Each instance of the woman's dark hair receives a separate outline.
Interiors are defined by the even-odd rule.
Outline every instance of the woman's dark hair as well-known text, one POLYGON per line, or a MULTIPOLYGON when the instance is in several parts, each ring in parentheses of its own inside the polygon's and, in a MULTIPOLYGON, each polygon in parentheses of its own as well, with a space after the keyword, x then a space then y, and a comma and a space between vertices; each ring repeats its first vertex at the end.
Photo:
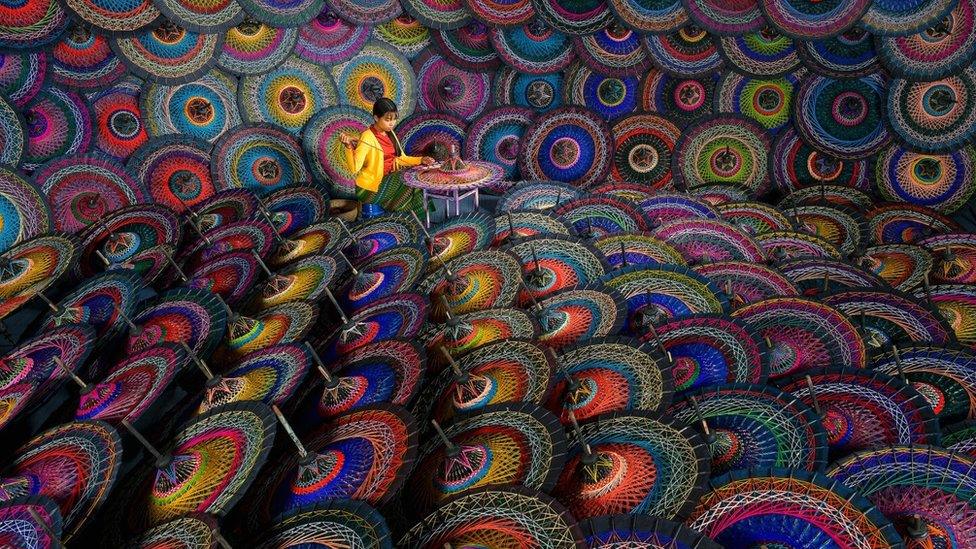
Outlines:
POLYGON ((381 97, 375 101, 372 111, 373 115, 377 117, 381 117, 390 112, 397 112, 398 110, 396 104, 390 99, 386 97, 381 97))

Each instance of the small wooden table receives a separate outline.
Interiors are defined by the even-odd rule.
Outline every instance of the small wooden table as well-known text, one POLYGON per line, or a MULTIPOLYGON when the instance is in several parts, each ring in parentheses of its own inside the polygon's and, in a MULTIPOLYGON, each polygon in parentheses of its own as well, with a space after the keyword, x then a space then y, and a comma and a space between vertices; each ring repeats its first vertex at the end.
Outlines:
POLYGON ((451 207, 453 203, 453 216, 459 216, 461 201, 469 197, 473 197, 475 210, 480 207, 479 191, 481 187, 501 181, 504 173, 501 167, 493 163, 481 161, 464 161, 465 169, 453 172, 445 171, 437 167, 415 167, 404 173, 404 184, 408 186, 422 191, 426 226, 431 226, 428 199, 442 200, 445 204, 445 213, 447 218, 452 217, 451 207))

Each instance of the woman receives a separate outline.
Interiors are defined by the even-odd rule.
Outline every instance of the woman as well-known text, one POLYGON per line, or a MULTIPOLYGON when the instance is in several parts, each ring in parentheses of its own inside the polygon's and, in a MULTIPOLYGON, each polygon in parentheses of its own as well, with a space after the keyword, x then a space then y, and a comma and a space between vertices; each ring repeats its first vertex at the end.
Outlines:
POLYGON ((420 164, 429 165, 435 163, 434 159, 428 156, 410 156, 405 154, 399 141, 393 131, 398 119, 397 106, 391 99, 382 97, 373 104, 374 123, 360 134, 359 138, 343 134, 339 138, 346 149, 346 156, 349 168, 355 175, 358 200, 363 203, 363 217, 371 217, 382 214, 384 210, 414 210, 419 214, 423 213, 422 193, 405 186, 400 178, 391 176, 395 171, 420 164))

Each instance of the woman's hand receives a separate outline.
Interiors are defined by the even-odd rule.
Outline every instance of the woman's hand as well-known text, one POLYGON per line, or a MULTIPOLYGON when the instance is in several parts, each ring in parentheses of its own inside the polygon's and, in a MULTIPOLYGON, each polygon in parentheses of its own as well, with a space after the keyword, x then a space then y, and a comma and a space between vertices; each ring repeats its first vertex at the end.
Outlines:
POLYGON ((427 166, 431 165, 436 163, 435 159, 429 156, 423 156, 421 159, 421 164, 427 166))
POLYGON ((351 149, 353 149, 357 146, 358 142, 357 138, 352 136, 345 133, 340 133, 340 140, 343 145, 351 149))

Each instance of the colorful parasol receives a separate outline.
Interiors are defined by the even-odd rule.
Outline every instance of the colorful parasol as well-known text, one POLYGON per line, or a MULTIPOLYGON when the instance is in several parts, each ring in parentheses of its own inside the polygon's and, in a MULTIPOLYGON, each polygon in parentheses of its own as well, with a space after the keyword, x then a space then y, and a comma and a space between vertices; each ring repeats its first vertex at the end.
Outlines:
POLYGON ((916 299, 926 299, 931 306, 935 308, 946 321, 960 343, 976 349, 976 305, 976 294, 973 290, 973 286, 957 284, 958 285, 937 285, 933 287, 923 286, 923 291, 916 290, 915 295, 916 299))
POLYGON ((606 415, 579 427, 574 434, 580 444, 571 444, 566 463, 553 494, 578 518, 590 518, 605 514, 622 513, 645 514, 673 520, 685 516, 693 507, 709 474, 708 450, 700 436, 689 427, 676 424, 659 416, 631 413, 632 415, 614 414, 606 415))
POLYGON ((417 336, 427 317, 428 309, 427 296, 416 293, 400 293, 376 300, 363 307, 350 318, 346 318, 344 314, 340 317, 342 324, 337 326, 333 325, 317 339, 316 348, 324 349, 323 359, 327 361, 336 360, 357 349, 383 341, 396 338, 412 338, 417 336))
POLYGON ((954 8, 958 4, 952 0, 912 0, 907 2, 900 0, 874 0, 860 22, 870 31, 880 35, 906 35, 921 32, 935 24, 954 8))
POLYGON ((146 527, 163 523, 189 513, 206 513, 222 516, 230 511, 256 479, 270 452, 276 429, 273 413, 264 405, 256 402, 238 402, 219 407, 192 419, 176 434, 169 449, 158 457, 143 477, 127 507, 131 527, 146 527))
POLYGON ((189 243, 182 248, 176 262, 183 264, 186 270, 193 271, 204 266, 206 262, 225 253, 235 251, 253 251, 262 257, 266 257, 270 252, 274 243, 275 232, 271 225, 257 219, 253 219, 246 221, 236 221, 220 225, 215 228, 200 234, 200 238, 189 243))
POLYGON ((837 207, 856 212, 859 219, 866 211, 871 209, 875 200, 863 190, 842 185, 810 185, 790 192, 778 203, 778 207, 785 213, 794 213, 790 209, 796 206, 820 206, 837 207))
POLYGON ((976 542, 976 535, 970 525, 976 517, 976 486, 972 474, 976 461, 932 446, 900 446, 864 451, 834 464, 827 472, 829 476, 856 490, 874 504, 879 512, 889 519, 906 542, 906 546, 945 545, 963 546, 976 542), (890 471, 899 471, 894 476, 890 471))
POLYGON ((146 125, 149 135, 155 137, 167 134, 179 134, 183 137, 191 137, 212 143, 230 129, 241 124, 238 102, 238 83, 235 77, 214 69, 189 82, 167 85, 158 84, 151 79, 140 97, 140 105, 147 118, 146 125))
POLYGON ((51 231, 54 223, 51 209, 48 205, 47 198, 39 187, 29 182, 14 170, 6 167, 0 167, 0 251, 6 251, 11 247, 26 240, 51 231))
MULTIPOLYGON (((8 352, 2 363, 3 367, 0 371, 0 388, 9 389, 8 398, 26 399, 26 402, 17 402, 21 412, 30 411, 35 407, 52 404, 57 405, 60 399, 51 394, 69 377, 68 372, 75 372, 83 367, 95 345, 95 330, 89 326, 82 324, 70 324, 48 330, 20 344, 8 352)), ((36 412, 35 420, 43 420, 49 410, 43 409, 36 412)))
POLYGON ((549 496, 521 488, 511 487, 504 490, 477 490, 450 500, 411 528, 398 542, 396 546, 417 549, 440 549, 445 545, 460 547, 471 545, 489 547, 544 547, 552 549, 571 549, 579 547, 581 535, 573 517, 565 509, 549 496), (498 527, 504 523, 504 530, 498 527))
POLYGON ((812 185, 840 185, 862 189, 870 188, 870 172, 867 160, 856 160, 846 157, 840 158, 818 151, 810 146, 792 127, 788 127, 779 134, 773 145, 770 161, 770 169, 773 181, 777 189, 784 194, 812 185))
POLYGON ((132 33, 156 21, 162 15, 151 0, 136 0, 124 3, 114 3, 109 0, 67 0, 63 3, 81 19, 97 28, 114 35, 119 34, 132 33))
POLYGON ((348 284, 343 284, 340 293, 340 304, 349 311, 355 312, 375 301, 398 293, 410 291, 427 270, 428 264, 428 251, 420 246, 411 244, 398 246, 371 257, 368 263, 364 263, 360 270, 354 270, 348 284))
POLYGON ((597 32, 613 22, 614 16, 606 2, 589 0, 570 2, 554 2, 550 0, 531 0, 538 20, 564 33, 575 35, 583 35, 597 32))
POLYGON ((4 498, 41 496, 52 499, 58 506, 64 521, 65 539, 69 539, 80 530, 106 499, 115 481, 121 464, 122 444, 118 433, 104 422, 72 422, 65 423, 37 435, 16 451, 17 457, 4 473, 4 498))
POLYGON ((640 104, 644 111, 665 117, 679 127, 684 127, 696 122, 712 114, 715 100, 715 89, 719 80, 717 75, 711 73, 698 77, 684 77, 653 69, 643 80, 641 87, 640 104))
POLYGON ((434 29, 454 30, 466 26, 471 20, 471 15, 466 7, 466 3, 462 0, 451 0, 435 2, 428 0, 404 0, 400 2, 405 12, 419 21, 422 25, 434 29))
POLYGON ((590 239, 612 234, 644 232, 651 228, 651 221, 640 208, 628 201, 605 196, 588 196, 563 202, 553 210, 553 214, 572 225, 576 233, 582 237, 590 239))
POLYGON ((751 77, 772 78, 782 76, 792 72, 800 66, 796 45, 793 40, 765 26, 762 30, 738 35, 722 37, 717 43, 719 51, 725 61, 731 67, 751 77))
POLYGON ((277 27, 298 27, 307 23, 320 13, 324 4, 324 0, 300 0, 284 3, 273 0, 239 0, 241 7, 256 20, 277 27))
POLYGON ((462 156, 470 158, 481 158, 502 166, 504 179, 515 179, 518 172, 517 162, 521 146, 520 141, 533 116, 529 109, 521 107, 498 107, 484 113, 469 126, 462 156))
POLYGON ((467 125, 463 120, 449 113, 427 112, 417 112, 403 121, 398 127, 400 139, 404 150, 407 154, 420 155, 431 151, 435 144, 443 146, 450 150, 452 146, 459 151, 463 149, 467 125))
POLYGON ((325 190, 315 183, 303 183, 293 185, 275 192, 262 201, 264 211, 261 215, 267 215, 280 235, 289 236, 293 233, 303 229, 329 216, 328 201, 325 190))
POLYGON ((789 230, 773 231, 754 236, 754 241, 762 247, 771 263, 777 264, 794 259, 804 258, 841 259, 841 253, 832 243, 822 237, 807 233, 789 230))
POLYGON ((798 46, 798 53, 805 66, 815 73, 834 78, 856 78, 879 71, 880 67, 874 37, 865 27, 866 17, 857 25, 835 37, 811 41, 799 41, 798 46))
POLYGON ((269 346, 245 355, 228 370, 209 379, 204 387, 203 395, 198 412, 203 413, 228 403, 247 401, 260 401, 270 405, 281 405, 295 394, 312 365, 312 358, 304 346, 296 344, 282 344, 269 346))
POLYGON ((43 497, 33 498, 15 498, 6 501, 0 505, 0 539, 2 543, 11 547, 59 547, 62 530, 62 518, 57 504, 49 498, 43 497))
POLYGON ((838 248, 843 255, 848 257, 856 253, 867 239, 867 227, 862 215, 858 212, 840 206, 822 205, 791 205, 789 212, 795 220, 799 230, 810 233, 823 238, 838 248))
POLYGON ((506 307, 514 303, 520 288, 518 281, 522 270, 519 262, 514 256, 506 252, 497 250, 483 250, 464 255, 445 264, 440 271, 430 274, 418 284, 417 291, 429 296, 431 302, 430 321, 443 322, 448 311, 452 314, 461 314, 493 307, 506 307), (444 297, 447 301, 446 309, 442 301, 444 297))
POLYGON ((752 120, 740 115, 724 114, 713 117, 690 127, 678 141, 672 160, 673 175, 676 187, 686 189, 709 183, 732 183, 746 186, 755 196, 765 194, 770 188, 770 175, 767 165, 768 152, 771 148, 771 141, 764 128, 752 120))
POLYGON ((547 237, 539 236, 522 239, 504 249, 517 258, 520 265, 520 275, 525 285, 519 295, 518 301, 521 306, 525 306, 530 302, 544 298, 558 291, 594 282, 606 273, 608 269, 599 252, 591 246, 576 239, 552 235, 547 237))
POLYGON ((601 285, 595 284, 589 286, 577 287, 558 292, 540 301, 538 315, 541 332, 538 338, 539 342, 554 348, 563 348, 584 343, 592 339, 616 334, 621 329, 626 318, 626 310, 622 307, 623 298, 614 291, 601 285))
POLYGON ((791 128, 791 108, 794 93, 799 81, 798 73, 789 73, 779 77, 770 77, 766 78, 742 75, 732 72, 725 73, 719 82, 716 92, 716 110, 744 115, 754 120, 772 133, 777 134, 787 128, 791 128))
POLYGON ((667 243, 653 236, 649 233, 619 233, 604 235, 593 241, 593 246, 599 250, 612 269, 624 268, 629 266, 650 263, 685 265, 685 260, 679 251, 667 243))
POLYGON ((494 80, 493 89, 493 100, 495 105, 529 108, 535 113, 543 113, 562 106, 564 93, 564 74, 560 72, 541 74, 523 73, 511 67, 506 66, 497 70, 494 80))
POLYGON ((689 190, 689 195, 709 205, 716 206, 731 202, 740 202, 749 200, 751 193, 749 189, 743 185, 732 183, 712 183, 699 186, 689 190))
POLYGON ((201 32, 216 32, 223 31, 239 23, 246 15, 237 1, 233 0, 220 0, 216 1, 200 0, 161 0, 154 4, 169 20, 190 30, 201 32))
POLYGON ((296 301, 319 301, 324 295, 325 289, 336 281, 345 271, 346 265, 330 255, 314 255, 297 260, 277 271, 265 282, 256 286, 249 307, 256 311, 264 311, 270 308, 296 301))
POLYGON ((721 35, 741 35, 759 30, 765 22, 757 1, 752 0, 739 1, 728 4, 712 0, 689 0, 683 3, 691 20, 709 32, 721 35))
POLYGON ((212 547, 217 543, 218 533, 218 526, 215 518, 205 514, 197 513, 163 523, 144 532, 137 539, 132 542, 132 547, 143 549, 162 547, 173 549, 190 549, 194 547, 212 547))
POLYGON ((961 227, 953 220, 940 214, 936 211, 926 207, 909 204, 889 204, 877 206, 866 214, 871 238, 875 244, 912 244, 926 237, 938 234, 962 231, 961 227))
POLYGON ((196 223, 203 232, 226 224, 250 219, 255 216, 259 206, 257 196, 245 189, 226 189, 216 192, 213 196, 203 200, 192 208, 192 213, 187 214, 191 219, 196 217, 196 223))
POLYGON ((950 329, 934 309, 912 297, 892 290, 869 290, 861 289, 842 291, 823 298, 823 302, 837 309, 852 319, 856 319, 867 343, 874 348, 882 348, 894 344, 929 344, 942 345, 952 343, 954 338, 950 329))
POLYGON ((355 499, 377 506, 385 503, 396 493, 414 465, 418 441, 413 417, 405 410, 397 406, 384 404, 349 412, 324 425, 302 442, 293 436, 298 451, 280 461, 261 485, 261 501, 252 520, 266 521, 276 514, 335 499, 355 499))
POLYGON ((687 194, 667 193, 656 193, 654 197, 641 203, 641 208, 645 214, 652 222, 653 226, 657 227, 674 220, 688 218, 696 218, 718 219, 719 215, 709 203, 687 194))
POLYGON ((161 17, 157 22, 128 35, 113 37, 111 41, 112 48, 133 74, 156 84, 167 85, 193 81, 208 71, 214 63, 222 47, 223 33, 208 34, 190 31, 167 19, 161 17))
POLYGON ((242 187, 262 195, 296 183, 309 181, 311 177, 301 152, 301 146, 297 139, 279 127, 264 123, 242 125, 228 131, 213 145, 211 171, 216 188, 222 189, 242 187))
POLYGON ((419 389, 424 372, 425 353, 419 345, 408 339, 390 339, 373 343, 352 351, 330 365, 331 374, 323 369, 318 372, 324 382, 314 384, 310 387, 305 407, 304 422, 314 426, 354 410, 385 402, 402 406, 409 403, 419 389))
POLYGON ((484 488, 516 484, 532 490, 548 491, 552 489, 562 468, 566 444, 566 435, 557 418, 547 411, 531 404, 523 403, 492 406, 459 420, 439 431, 440 437, 430 440, 419 449, 415 471, 404 488, 412 495, 409 512, 415 516, 425 516, 450 498, 484 488))
POLYGON ((665 547, 707 549, 719 549, 719 546, 698 532, 681 524, 654 517, 629 514, 615 514, 595 517, 579 523, 583 533, 584 545, 587 549, 611 548, 621 544, 640 547, 665 547))
POLYGON ((976 109, 972 103, 972 94, 976 84, 976 68, 970 66, 954 74, 936 81, 920 82, 895 78, 889 83, 886 115, 894 133, 913 149, 926 152, 945 152, 954 150, 971 140, 976 132, 976 109))
POLYGON ((918 244, 930 252, 935 262, 927 275, 936 283, 953 284, 967 284, 976 282, 976 277, 973 273, 973 263, 976 258, 976 241, 969 233, 952 233, 932 236, 921 240, 918 244))
POLYGON ((778 270, 759 263, 736 261, 722 261, 713 263, 709 262, 696 266, 695 270, 709 279, 727 295, 733 308, 758 301, 775 297, 786 297, 800 295, 799 290, 790 279, 784 276, 778 270))
POLYGON ((686 399, 674 402, 667 412, 683 423, 699 425, 708 443, 711 460, 711 473, 714 478, 734 471, 762 467, 780 467, 809 472, 822 470, 827 461, 828 439, 816 411, 797 397, 768 386, 744 384, 734 384, 717 387, 702 388, 686 394, 686 399))
POLYGON ((883 288, 887 285, 877 276, 853 264, 835 259, 817 258, 801 258, 784 262, 778 265, 780 272, 795 285, 802 295, 811 296, 822 296, 826 294, 853 288, 883 288))
POLYGON ((283 129, 296 136, 300 134, 307 121, 319 110, 325 107, 336 105, 339 101, 338 92, 330 74, 323 68, 292 55, 276 67, 259 75, 244 76, 241 80, 241 85, 238 100, 244 120, 251 123, 269 123, 283 129))
POLYGON ((235 251, 216 256, 191 272, 185 273, 188 279, 185 283, 186 287, 208 290, 218 295, 229 304, 236 304, 242 301, 254 288, 259 275, 259 267, 258 260, 251 252, 235 251))
POLYGON ((452 30, 439 30, 433 33, 433 40, 441 54, 452 64, 458 67, 473 71, 489 71, 499 66, 501 62, 490 40, 490 27, 480 20, 474 19, 462 27, 452 30))
POLYGON ((419 56, 412 64, 417 75, 418 107, 427 111, 441 111, 449 113, 469 122, 477 118, 488 105, 491 87, 489 74, 472 72, 455 67, 439 54, 428 52, 419 56))
POLYGON ((727 222, 708 219, 697 219, 693 218, 672 221, 656 229, 653 234, 679 251, 690 264, 710 263, 716 261, 741 261, 757 263, 765 263, 765 253, 744 231, 727 222))
POLYGON ((133 174, 136 180, 146 189, 153 202, 165 206, 178 213, 182 213, 190 206, 198 205, 216 193, 210 172, 211 159, 210 144, 205 141, 181 135, 158 136, 134 152, 127 163, 127 167, 133 174))
POLYGON ((567 67, 574 57, 571 38, 540 21, 535 19, 526 24, 512 27, 495 27, 490 30, 491 41, 503 62, 519 72, 530 74, 545 74, 557 72, 567 67))
POLYGON ((976 174, 976 151, 970 145, 945 154, 929 154, 916 152, 895 143, 879 153, 875 165, 875 177, 879 193, 887 200, 928 207, 946 214, 952 213, 968 203, 976 189, 972 182, 976 174))
POLYGON ((718 205, 714 207, 724 220, 739 228, 748 235, 752 236, 773 231, 793 230, 793 222, 782 212, 776 208, 760 202, 748 202, 731 202, 718 205))
POLYGON ((650 34, 644 36, 644 43, 650 57, 655 66, 668 73, 683 78, 703 76, 719 68, 723 63, 713 36, 701 28, 693 24, 688 24, 672 32, 665 34, 650 34))
POLYGON ((69 89, 86 90, 94 90, 106 87, 116 82, 125 74, 126 68, 111 49, 107 38, 89 28, 79 25, 72 25, 59 41, 55 43, 50 52, 50 64, 48 68, 52 82, 69 89))
POLYGON ((633 76, 639 77, 644 75, 651 65, 641 41, 641 35, 637 32, 613 22, 610 26, 588 35, 574 37, 574 46, 579 57, 586 65, 605 75, 614 77, 633 76))
POLYGON ((688 22, 688 15, 680 0, 666 0, 662 1, 650 0, 609 0, 608 3, 614 13, 624 25, 640 32, 659 34, 673 32, 688 22))
POLYGON ((928 402, 941 424, 947 425, 960 420, 976 418, 976 358, 970 352, 950 347, 933 347, 917 346, 908 348, 894 349, 875 358, 871 365, 874 370, 891 376, 898 376, 912 385, 928 402))
POLYGON ((412 410, 417 418, 432 418, 443 425, 460 414, 476 411, 493 404, 525 402, 541 403, 547 392, 553 376, 553 365, 548 354, 539 345, 523 340, 510 339, 482 346, 466 354, 456 362, 451 361, 451 367, 444 370, 428 381, 413 404, 412 410))
POLYGON ((638 183, 655 190, 668 187, 671 180, 671 156, 681 131, 671 122, 664 117, 652 114, 645 115, 632 115, 622 119, 613 126, 614 152, 613 163, 610 170, 610 177, 613 181, 638 183))
MULTIPOLYGON (((373 28, 373 34, 374 38, 391 46, 398 51, 408 59, 413 59, 428 47, 431 42, 431 30, 409 15, 402 13, 389 21, 378 25, 373 28)), ((389 3, 399 12, 401 8, 399 1, 390 0, 389 3)))
POLYGON ((652 411, 663 409, 671 402, 672 386, 667 369, 669 365, 653 350, 651 345, 625 338, 608 337, 584 342, 580 345, 563 350, 556 358, 559 374, 545 402, 547 408, 557 414, 564 424, 571 424, 577 420, 588 421, 611 412, 629 412, 652 411))
POLYGON ((578 61, 576 61, 565 71, 564 78, 563 99, 567 105, 585 107, 609 123, 634 112, 639 104, 640 80, 637 75, 608 76, 578 61))
POLYGON ((840 546, 899 547, 901 539, 888 520, 863 497, 846 486, 821 474, 783 469, 757 469, 731 473, 711 482, 709 491, 704 494, 685 524, 707 536, 723 546, 755 546, 787 540, 800 546, 816 546, 833 543, 840 546))
POLYGON ((262 311, 253 317, 243 316, 235 314, 231 319, 225 344, 218 354, 219 359, 230 361, 237 360, 250 353, 275 345, 289 343, 305 338, 311 331, 318 317, 319 311, 317 305, 303 301, 292 301, 262 311))
POLYGON ((852 80, 837 80, 821 76, 810 76, 804 79, 794 99, 794 124, 799 134, 811 147, 833 156, 848 159, 864 158, 881 150, 892 138, 884 121, 884 104, 885 82, 879 74, 873 74, 852 80), (818 108, 824 104, 832 105, 831 109, 818 108))
POLYGON ((337 5, 348 2, 329 2, 322 6, 322 12, 298 29, 298 39, 295 48, 296 55, 304 60, 321 66, 346 61, 354 57, 361 49, 370 37, 370 27, 352 23, 340 18, 350 13, 337 5))
POLYGON ((167 388, 185 366, 189 358, 180 346, 166 343, 133 354, 113 365, 111 371, 96 384, 90 384, 82 388, 79 403, 74 413, 76 420, 98 420, 117 425, 123 421, 135 423, 159 402, 158 407, 163 410, 172 405, 163 397, 167 388))
MULTIPOLYGON (((274 525, 262 538, 259 547, 263 549, 280 549, 284 547, 293 547, 308 543, 330 546, 371 547, 378 549, 393 549, 390 532, 383 515, 362 501, 333 499, 318 505, 303 507, 277 517, 272 521, 274 525)), ((393 2, 398 8, 400 2, 393 2)))
POLYGON ((258 74, 271 70, 285 60, 296 47, 300 31, 293 28, 281 28, 267 25, 245 16, 241 22, 226 31, 223 44, 216 64, 223 70, 239 76, 258 74))
POLYGON ((2 149, 0 153, 0 162, 15 166, 19 164, 27 146, 26 122, 20 114, 15 110, 13 105, 5 100, 0 100, 0 145, 2 149))
POLYGON ((53 233, 26 240, 9 248, 0 255, 0 320, 18 309, 39 293, 56 282, 77 264, 80 245, 76 239, 68 234, 53 233))
POLYGON ((53 0, 43 0, 29 5, 15 3, 5 7, 4 11, 0 19, 0 46, 5 50, 18 50, 37 49, 54 41, 65 32, 68 22, 68 17, 60 2, 53 0))
POLYGON ((938 421, 924 397, 907 383, 897 378, 877 372, 844 368, 829 368, 810 372, 779 381, 779 387, 816 409, 826 433, 826 439, 830 447, 831 460, 862 450, 876 447, 907 444, 939 444, 940 434, 938 421))
POLYGON ((413 113, 417 100, 417 89, 413 69, 403 54, 392 46, 376 40, 370 40, 355 57, 343 63, 333 66, 332 74, 338 88, 341 103, 371 112, 373 103, 380 97, 388 97, 396 103, 401 121, 413 113))
POLYGON ((761 0, 760 5, 767 20, 782 33, 795 38, 805 40, 812 40, 828 38, 839 35, 855 24, 864 14, 872 3, 870 0, 832 0, 824 4, 816 0, 761 0))
POLYGON ((568 201, 583 197, 587 194, 578 188, 557 181, 541 180, 520 182, 506 192, 502 197, 497 207, 498 211, 532 210, 543 211, 551 210, 568 201))
POLYGON ((480 211, 476 211, 448 219, 436 226, 431 233, 429 242, 432 264, 428 265, 428 270, 433 270, 443 263, 454 259, 460 256, 489 246, 496 232, 496 223, 494 218, 488 214, 480 211))
POLYGON ((57 302, 50 313, 44 315, 41 326, 45 331, 62 325, 84 323, 93 327, 97 336, 101 342, 110 341, 125 327, 123 317, 134 314, 139 292, 143 286, 141 279, 135 273, 127 272, 101 274, 87 280, 57 302))
POLYGON ((60 160, 64 157, 84 153, 89 149, 92 140, 93 126, 92 112, 89 104, 82 96, 74 92, 61 90, 59 87, 47 85, 28 103, 23 107, 23 111, 27 140, 27 148, 22 158, 21 167, 27 171, 32 171, 45 162, 60 160))
POLYGON ((362 222, 355 226, 349 234, 349 238, 354 243, 345 248, 345 253, 358 265, 378 254, 400 245, 421 244, 421 227, 411 216, 401 213, 392 213, 362 222))
MULTIPOLYGON (((77 271, 84 276, 89 276, 103 269, 132 264, 141 253, 163 244, 175 246, 180 242, 183 232, 178 219, 170 209, 156 204, 140 204, 123 208, 108 217, 92 219, 97 221, 84 230, 79 236, 81 240, 81 258, 77 271)), ((83 180, 83 175, 79 175, 80 184, 83 180)))
POLYGON ((976 29, 973 22, 976 15, 976 4, 971 0, 961 0, 939 22, 923 32, 901 36, 880 36, 877 45, 878 55, 881 61, 893 76, 918 80, 930 81, 949 76, 970 63, 976 53, 976 29))
POLYGON ((45 80, 47 67, 47 58, 44 51, 31 51, 17 52, 10 51, 0 54, 2 61, 0 65, 0 92, 13 106, 22 107, 29 102, 40 90, 45 80))
POLYGON ((289 235, 290 246, 279 247, 268 259, 266 263, 271 267, 278 268, 302 258, 331 252, 341 243, 344 233, 338 218, 332 218, 325 221, 319 222, 293 234, 289 235))
POLYGON ((728 306, 727 299, 712 282, 688 268, 675 265, 652 265, 648 264, 623 268, 607 274, 601 280, 609 287, 617 290, 627 299, 628 315, 626 333, 642 337, 653 325, 694 314, 705 313, 724 313, 728 306))
POLYGON ((770 377, 774 379, 816 368, 836 365, 860 368, 865 367, 867 351, 865 344, 852 322, 836 309, 814 301, 796 297, 770 299, 747 305, 732 312, 732 317, 744 321, 753 332, 754 336, 766 342, 770 364, 770 377))
POLYGON ((897 290, 908 292, 922 285, 926 274, 931 270, 934 260, 932 254, 922 247, 908 244, 890 244, 886 245, 875 246, 865 249, 859 259, 859 265, 864 269, 877 275, 897 290))
POLYGON ((966 420, 951 425, 943 429, 942 443, 945 448, 951 451, 969 456, 972 459, 976 459, 976 421, 970 420, 966 420))
POLYGON ((308 120, 303 131, 302 147, 315 179, 327 182, 330 196, 337 198, 355 198, 355 175, 347 166, 344 147, 339 140, 342 134, 358 135, 372 123, 371 113, 358 108, 343 106, 330 106, 320 110, 308 120))
POLYGON ((475 349, 491 343, 510 339, 531 340, 539 335, 539 324, 536 318, 524 310, 505 308, 491 308, 449 317, 445 323, 426 323, 417 337, 427 350, 427 368, 432 373, 439 373, 449 364, 445 352, 452 357, 458 358, 475 349))
POLYGON ((217 296, 208 291, 188 288, 178 288, 164 293, 149 303, 136 315, 131 319, 136 328, 130 327, 125 349, 129 353, 141 351, 160 343, 166 342, 178 344, 184 343, 203 357, 209 356, 225 336, 227 331, 227 310, 217 296))
POLYGON ((736 383, 763 384, 768 376, 768 360, 763 349, 750 333, 746 325, 740 321, 716 315, 694 315, 687 318, 672 321, 657 326, 653 334, 644 339, 654 341, 668 356, 671 365, 669 369, 675 391, 679 396, 703 387, 736 383))

